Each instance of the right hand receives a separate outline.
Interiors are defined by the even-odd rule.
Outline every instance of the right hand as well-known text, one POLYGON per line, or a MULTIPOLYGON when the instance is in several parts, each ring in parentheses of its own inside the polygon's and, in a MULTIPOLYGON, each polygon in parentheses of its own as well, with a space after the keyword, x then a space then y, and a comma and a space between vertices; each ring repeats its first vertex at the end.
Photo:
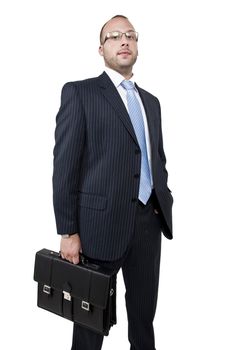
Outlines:
POLYGON ((74 264, 78 264, 79 262, 79 255, 80 251, 82 253, 81 241, 79 236, 77 232, 76 234, 72 234, 70 237, 66 238, 61 237, 60 248, 61 256, 62 258, 67 260, 74 264))

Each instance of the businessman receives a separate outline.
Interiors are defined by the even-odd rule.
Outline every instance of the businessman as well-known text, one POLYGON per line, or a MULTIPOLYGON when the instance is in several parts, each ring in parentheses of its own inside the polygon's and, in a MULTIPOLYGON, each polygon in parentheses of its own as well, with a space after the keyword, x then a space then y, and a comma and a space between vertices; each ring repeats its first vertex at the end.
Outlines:
MULTIPOLYGON (((104 24, 101 30, 99 52, 105 63, 105 70, 99 77, 65 84, 62 91, 61 104, 56 121, 54 157, 53 190, 54 208, 58 233, 61 237, 60 250, 63 258, 77 265, 80 251, 92 261, 111 268, 117 272, 121 267, 126 289, 125 297, 128 320, 128 337, 131 350, 155 350, 153 321, 155 314, 158 290, 161 243, 161 231, 168 239, 172 239, 172 208, 173 198, 167 184, 168 176, 162 138, 160 105, 157 98, 141 88, 134 82, 133 67, 138 57, 138 34, 133 26, 125 16, 117 15, 104 24)), ((72 350, 100 350, 104 337, 74 323, 72 350)))

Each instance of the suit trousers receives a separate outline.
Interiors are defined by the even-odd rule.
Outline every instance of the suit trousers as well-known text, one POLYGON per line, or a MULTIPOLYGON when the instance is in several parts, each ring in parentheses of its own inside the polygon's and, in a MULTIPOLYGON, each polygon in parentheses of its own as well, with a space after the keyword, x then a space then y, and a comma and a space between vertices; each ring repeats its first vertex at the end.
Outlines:
MULTIPOLYGON (((160 256, 161 250, 161 220, 160 215, 155 213, 152 196, 145 206, 139 200, 137 203, 137 208, 134 232, 132 239, 125 253, 120 259, 112 261, 106 261, 93 259, 87 257, 90 261, 111 268, 117 273, 121 267, 126 290, 125 297, 126 306, 128 321, 128 339, 130 343, 130 350, 155 350, 155 344, 153 322, 156 309, 159 279, 160 256)), ((74 323, 72 350, 99 350, 102 348, 103 336, 74 323)))

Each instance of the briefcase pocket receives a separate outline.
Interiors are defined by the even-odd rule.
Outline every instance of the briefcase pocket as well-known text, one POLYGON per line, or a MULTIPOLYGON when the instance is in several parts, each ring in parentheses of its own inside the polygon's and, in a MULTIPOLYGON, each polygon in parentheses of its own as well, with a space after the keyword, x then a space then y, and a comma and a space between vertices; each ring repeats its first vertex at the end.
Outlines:
POLYGON ((63 300, 62 293, 58 291, 53 289, 49 286, 44 284, 38 283, 38 296, 37 303, 38 307, 42 308, 49 311, 57 314, 58 315, 62 316, 63 312, 63 308, 62 306, 63 300))

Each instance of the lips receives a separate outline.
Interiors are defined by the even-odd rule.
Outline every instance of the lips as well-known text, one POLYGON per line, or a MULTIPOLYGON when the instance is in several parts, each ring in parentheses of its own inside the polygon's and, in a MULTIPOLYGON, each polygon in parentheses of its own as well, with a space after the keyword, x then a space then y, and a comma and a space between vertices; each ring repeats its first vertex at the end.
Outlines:
POLYGON ((118 55, 131 55, 131 52, 126 50, 122 50, 118 52, 118 55))

